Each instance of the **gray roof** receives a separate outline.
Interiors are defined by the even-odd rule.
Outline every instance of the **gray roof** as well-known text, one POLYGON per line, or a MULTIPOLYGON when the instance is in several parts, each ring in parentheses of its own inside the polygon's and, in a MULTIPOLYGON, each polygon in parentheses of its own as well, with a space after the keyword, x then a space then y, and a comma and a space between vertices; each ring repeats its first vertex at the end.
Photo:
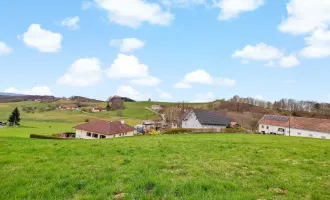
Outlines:
POLYGON ((204 125, 220 125, 227 126, 230 124, 230 120, 224 115, 216 111, 211 110, 207 110, 195 109, 193 111, 195 114, 200 123, 204 125))

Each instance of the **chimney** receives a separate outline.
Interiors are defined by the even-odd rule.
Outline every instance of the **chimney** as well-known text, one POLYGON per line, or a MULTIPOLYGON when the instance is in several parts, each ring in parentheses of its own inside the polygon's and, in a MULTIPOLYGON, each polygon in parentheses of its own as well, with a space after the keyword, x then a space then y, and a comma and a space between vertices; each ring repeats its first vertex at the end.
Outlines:
POLYGON ((125 124, 125 121, 123 120, 121 120, 121 124, 125 124))

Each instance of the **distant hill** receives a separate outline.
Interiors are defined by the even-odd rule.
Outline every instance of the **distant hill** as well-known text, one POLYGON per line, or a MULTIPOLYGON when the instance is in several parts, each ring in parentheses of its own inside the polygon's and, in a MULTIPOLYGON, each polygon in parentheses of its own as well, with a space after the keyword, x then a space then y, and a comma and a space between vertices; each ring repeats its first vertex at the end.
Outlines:
POLYGON ((8 93, 2 92, 1 92, 0 91, 0 96, 25 96, 21 94, 8 93))

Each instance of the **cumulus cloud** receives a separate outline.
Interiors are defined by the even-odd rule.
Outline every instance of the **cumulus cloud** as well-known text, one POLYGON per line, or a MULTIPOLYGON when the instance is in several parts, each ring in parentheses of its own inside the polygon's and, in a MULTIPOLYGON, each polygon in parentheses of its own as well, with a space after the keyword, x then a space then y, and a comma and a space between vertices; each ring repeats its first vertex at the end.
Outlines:
POLYGON ((133 84, 141 86, 154 86, 158 85, 161 81, 157 78, 150 75, 149 74, 149 68, 147 65, 143 64, 140 63, 137 57, 133 56, 129 56, 124 54, 118 54, 118 56, 114 61, 112 65, 106 71, 106 73, 109 79, 131 79, 131 84, 133 84))
POLYGON ((62 20, 61 24, 63 25, 61 26, 65 26, 72 30, 76 30, 80 28, 78 24, 79 20, 79 17, 77 16, 73 17, 68 17, 63 20, 62 20))
POLYGON ((102 70, 100 66, 100 61, 96 58, 81 58, 77 60, 69 67, 69 68, 65 74, 57 80, 58 85, 59 84, 68 85, 72 86, 83 87, 95 85, 101 81, 102 79, 102 70))
POLYGON ((207 92, 209 93, 203 94, 200 93, 196 94, 195 100, 192 102, 210 102, 215 100, 216 98, 212 92, 207 92))
POLYGON ((136 38, 123 38, 125 39, 116 40, 112 40, 110 43, 111 46, 117 47, 119 48, 121 52, 130 52, 135 50, 138 49, 142 48, 145 44, 146 43, 136 38))
POLYGON ((281 58, 283 56, 283 52, 277 48, 263 43, 260 43, 254 46, 249 45, 245 46, 242 50, 237 50, 231 57, 238 58, 245 60, 250 60, 265 61, 269 61, 275 59, 281 58))
POLYGON ((288 15, 288 17, 284 20, 282 22, 279 26, 279 30, 286 33, 295 34, 304 34, 312 32, 318 29, 323 29, 328 27, 330 23, 330 1, 324 0, 290 0, 286 7, 288 15))
POLYGON ((173 98, 171 94, 162 90, 158 89, 157 88, 157 92, 160 98, 166 100, 171 100, 173 98))
POLYGON ((288 68, 295 66, 300 64, 300 62, 295 55, 288 55, 290 56, 285 56, 280 59, 279 63, 281 67, 288 68))
MULTIPOLYGON (((56 52, 60 50, 61 48, 61 44, 63 37, 60 33, 55 33, 48 30, 42 29, 40 25, 38 24, 31 24, 28 29, 23 35, 23 41, 27 46, 38 49, 41 52, 56 52)), ((21 38, 20 35, 19 38, 21 38)))
POLYGON ((260 6, 264 5, 264 0, 221 0, 215 5, 221 9, 221 11, 218 17, 218 20, 226 20, 238 17, 238 15, 244 12, 253 11, 260 7, 260 6))
POLYGON ((200 84, 215 85, 230 86, 234 86, 236 83, 236 81, 231 79, 225 78, 215 78, 213 77, 208 73, 204 70, 203 70, 200 69, 193 72, 186 74, 183 80, 175 84, 174 87, 179 88, 190 88, 191 86, 191 84, 200 84))
POLYGON ((301 55, 308 58, 321 58, 330 56, 330 32, 329 30, 325 30, 319 29, 315 31, 314 31, 310 37, 306 37, 305 40, 307 47, 306 47, 301 51, 301 55))
POLYGON ((106 10, 108 13, 108 17, 110 21, 121 25, 128 26, 134 28, 138 28, 144 22, 154 25, 169 25, 174 18, 174 15, 168 11, 164 11, 159 4, 155 3, 151 3, 144 0, 119 0, 121 1, 115 0, 94 0, 98 7, 106 10))
POLYGON ((5 42, 0 41, 0 56, 4 55, 8 55, 8 54, 12 53, 13 50, 4 43, 5 42))
POLYGON ((4 92, 9 93, 21 94, 30 95, 52 95, 52 93, 48 86, 37 86, 30 89, 22 89, 24 90, 17 89, 13 87, 11 87, 5 90, 4 92))
POLYGON ((143 94, 138 91, 130 86, 131 85, 121 85, 117 90, 117 95, 124 97, 127 97, 136 100, 148 100, 146 99, 151 98, 151 95, 147 94, 143 94))

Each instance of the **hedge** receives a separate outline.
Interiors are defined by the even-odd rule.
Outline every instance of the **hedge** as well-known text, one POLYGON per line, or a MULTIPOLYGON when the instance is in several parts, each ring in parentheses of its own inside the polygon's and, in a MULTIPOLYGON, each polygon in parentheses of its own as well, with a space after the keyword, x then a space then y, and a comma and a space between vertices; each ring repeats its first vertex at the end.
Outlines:
POLYGON ((191 133, 193 132, 192 129, 178 128, 174 128, 176 129, 170 129, 165 131, 163 134, 176 134, 187 133, 191 133))
POLYGON ((35 134, 30 134, 30 138, 41 139, 63 139, 65 138, 60 138, 52 136, 48 136, 35 134))

